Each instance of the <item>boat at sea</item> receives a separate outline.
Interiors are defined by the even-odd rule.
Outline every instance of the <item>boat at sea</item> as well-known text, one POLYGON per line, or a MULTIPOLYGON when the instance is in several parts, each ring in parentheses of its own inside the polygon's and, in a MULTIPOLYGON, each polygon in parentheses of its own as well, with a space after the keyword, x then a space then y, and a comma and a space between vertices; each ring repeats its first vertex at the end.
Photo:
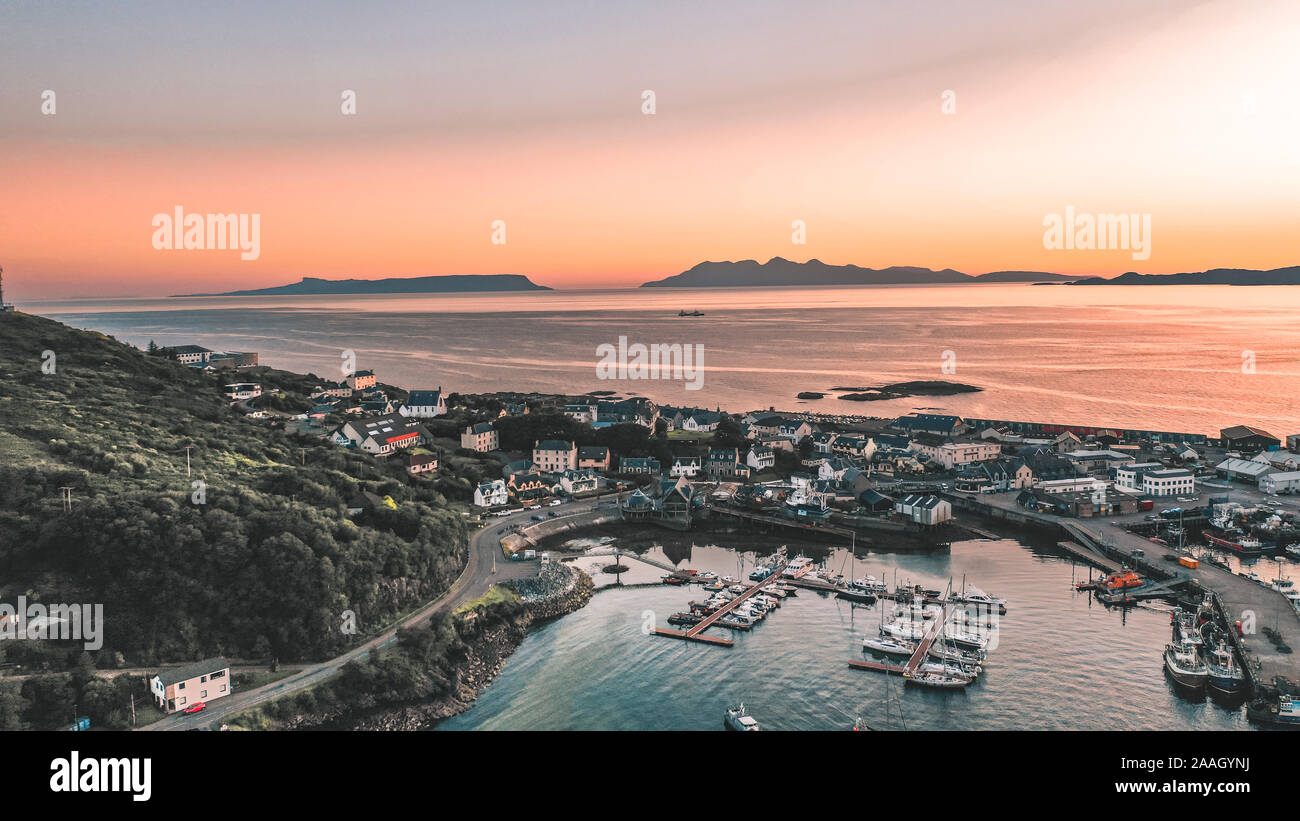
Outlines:
POLYGON ((766 566, 760 566, 750 573, 748 577, 751 581, 762 581, 772 574, 773 568, 766 566))
POLYGON ((727 709, 724 716, 724 728, 733 731, 760 731, 758 722, 748 712, 743 702, 727 709))
POLYGON ((678 317, 696 317, 705 315, 704 312, 697 310, 688 311, 684 310, 679 310, 678 317))
POLYGON ((1181 685, 1194 689, 1205 688, 1208 678, 1208 671, 1195 646, 1187 644, 1171 644, 1166 645, 1164 656, 1164 665, 1171 678, 1181 685))

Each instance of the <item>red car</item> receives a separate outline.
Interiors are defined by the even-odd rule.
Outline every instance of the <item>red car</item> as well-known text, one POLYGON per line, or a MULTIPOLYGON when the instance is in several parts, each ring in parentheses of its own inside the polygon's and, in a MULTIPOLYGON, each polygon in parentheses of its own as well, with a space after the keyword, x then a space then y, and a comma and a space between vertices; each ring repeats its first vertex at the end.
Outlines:
POLYGON ((183 713, 190 714, 200 712, 206 708, 206 704, 203 702, 197 702, 192 705, 184 709, 183 713))

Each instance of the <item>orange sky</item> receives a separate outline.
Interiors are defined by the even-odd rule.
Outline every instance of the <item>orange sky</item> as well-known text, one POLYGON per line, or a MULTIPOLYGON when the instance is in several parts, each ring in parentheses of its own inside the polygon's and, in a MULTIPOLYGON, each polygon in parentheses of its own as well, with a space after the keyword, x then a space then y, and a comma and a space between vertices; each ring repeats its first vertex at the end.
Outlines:
MULTIPOLYGON (((913 265, 964 270, 1030 269, 1074 273, 1167 272, 1223 266, 1269 268, 1300 263, 1294 237, 1300 234, 1300 114, 1292 99, 1300 81, 1300 52, 1289 41, 1300 26, 1295 3, 1170 3, 1118 30, 1069 28, 1068 21, 1037 21, 1037 29, 1003 32, 1003 50, 981 48, 986 32, 954 30, 935 34, 937 54, 923 61, 904 51, 874 60, 852 51, 792 57, 784 73, 763 60, 753 71, 720 72, 716 54, 675 47, 703 73, 694 75, 667 61, 634 71, 600 48, 571 67, 532 63, 551 110, 514 86, 498 96, 486 79, 455 115, 411 101, 424 92, 376 54, 374 76, 360 86, 357 118, 338 117, 335 90, 350 77, 288 84, 311 97, 278 114, 265 96, 287 92, 202 78, 233 109, 189 107, 182 92, 200 82, 183 71, 153 75, 151 94, 96 113, 75 90, 79 75, 64 66, 58 115, 39 117, 39 93, 50 80, 29 67, 21 95, 6 88, 0 102, 8 113, 0 128, 0 254, 9 298, 175 293, 277 285, 310 275, 333 278, 517 272, 554 287, 625 286, 679 272, 702 260, 782 257, 874 266, 913 265), (180 205, 187 211, 261 213, 261 257, 247 262, 231 251, 157 251, 151 245, 151 217, 180 205), (1150 213, 1153 227, 1151 258, 1136 262, 1127 251, 1054 251, 1043 248, 1043 217, 1070 206, 1081 212, 1150 213), (658 112, 648 117, 639 111, 641 88, 656 88, 658 112), (269 108, 254 115, 233 103, 242 91, 269 108), (940 92, 957 91, 957 114, 941 113, 940 92), (491 244, 491 222, 506 220, 507 244, 491 244), (807 245, 791 243, 791 221, 807 223, 807 245), (623 82, 614 89, 600 75, 604 59, 623 82)), ((801 25, 832 26, 832 19, 818 17, 801 25)), ((522 70, 511 83, 535 82, 522 70)), ((86 73, 105 69, 84 59, 86 73)))

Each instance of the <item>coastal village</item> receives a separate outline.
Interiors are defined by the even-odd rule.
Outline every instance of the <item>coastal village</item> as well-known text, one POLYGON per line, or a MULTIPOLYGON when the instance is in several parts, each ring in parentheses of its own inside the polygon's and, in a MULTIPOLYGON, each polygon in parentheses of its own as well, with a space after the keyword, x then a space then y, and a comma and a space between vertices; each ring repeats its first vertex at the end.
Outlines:
MULTIPOLYGON (((1233 614, 1264 601, 1300 614, 1300 596, 1281 574, 1269 579, 1227 558, 1300 557, 1300 520, 1284 499, 1300 490, 1300 433, 1280 437, 1248 424, 1223 428, 1217 435, 963 417, 920 410, 889 418, 769 409, 732 414, 720 408, 672 406, 606 392, 577 395, 449 392, 439 385, 392 387, 373 370, 355 370, 337 382, 262 368, 254 352, 217 352, 194 344, 150 352, 214 373, 228 403, 248 418, 380 460, 408 482, 431 482, 481 524, 493 517, 516 517, 501 533, 502 558, 531 561, 563 504, 605 498, 621 521, 683 531, 716 525, 795 533, 809 540, 907 550, 943 550, 954 540, 996 537, 976 524, 986 520, 1059 529, 1061 550, 1104 575, 1079 584, 1108 605, 1127 606, 1156 597, 1188 604, 1166 664, 1181 675, 1202 663, 1195 626, 1216 624, 1214 653, 1230 653, 1231 679, 1276 697, 1266 709, 1273 723, 1289 723, 1298 684, 1286 639, 1300 637, 1293 624, 1264 638, 1246 635, 1233 614), (1215 572, 1232 583, 1206 583, 1215 572)), ((979 640, 966 633, 939 670, 925 668, 937 638, 942 655, 949 634, 923 626, 955 603, 1006 604, 980 592, 894 589, 876 581, 836 576, 781 551, 749 577, 756 585, 674 569, 662 578, 668 584, 705 584, 715 597, 673 617, 684 630, 656 630, 658 634, 730 646, 703 631, 713 626, 745 630, 801 585, 858 601, 894 598, 916 626, 894 620, 864 649, 908 656, 908 663, 853 661, 858 668, 906 675, 910 682, 950 688, 972 683, 979 640)), ((186 670, 161 673, 152 685, 161 710, 187 710, 176 686, 186 670)), ((352 518, 398 505, 391 497, 364 490, 346 504, 352 518)), ((226 667, 222 658, 197 663, 208 699, 227 693, 204 685, 226 667)))

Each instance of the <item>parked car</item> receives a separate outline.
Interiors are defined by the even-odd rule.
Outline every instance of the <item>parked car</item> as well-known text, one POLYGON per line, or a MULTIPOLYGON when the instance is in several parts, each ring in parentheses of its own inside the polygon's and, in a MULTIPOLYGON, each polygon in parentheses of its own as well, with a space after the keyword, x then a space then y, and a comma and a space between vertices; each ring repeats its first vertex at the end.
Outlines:
POLYGON ((531 517, 532 520, 537 521, 544 521, 545 517, 541 515, 536 514, 531 517))
POLYGON ((201 701, 193 704, 185 708, 183 712, 187 714, 191 714, 199 712, 205 709, 207 705, 201 701))
POLYGON ((548 506, 554 507, 563 504, 563 501, 559 499, 554 499, 548 503, 548 506))
POLYGON ((534 504, 527 507, 529 508, 526 509, 532 510, 536 510, 541 509, 542 506, 539 504, 534 504))

